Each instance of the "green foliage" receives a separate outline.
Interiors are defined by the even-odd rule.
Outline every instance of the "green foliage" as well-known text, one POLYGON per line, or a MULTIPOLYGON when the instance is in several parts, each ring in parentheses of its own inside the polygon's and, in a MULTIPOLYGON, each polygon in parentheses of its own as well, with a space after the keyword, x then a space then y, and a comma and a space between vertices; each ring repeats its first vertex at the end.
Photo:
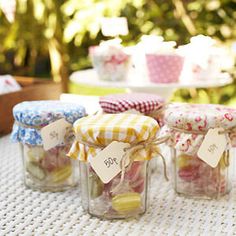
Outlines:
MULTIPOLYGON (((152 34, 161 35, 167 40, 174 40, 181 44, 188 42, 190 37, 196 34, 202 34, 209 35, 225 43, 230 44, 236 37, 236 29, 235 25, 236 15, 236 4, 234 0, 188 0, 190 1, 179 0, 78 0, 17 0, 16 14, 16 18, 13 23, 9 23, 2 12, 0 12, 0 19, 1 23, 0 32, 0 38, 1 42, 0 49, 0 72, 22 75, 41 76, 47 76, 51 73, 54 79, 57 80, 75 70, 91 67, 90 61, 87 56, 89 46, 98 44, 101 40, 108 39, 102 35, 100 29, 100 19, 104 16, 127 16, 130 34, 122 37, 123 41, 125 45, 135 45, 143 34, 152 34), (64 72, 62 73, 61 67, 64 67, 64 72)), ((198 91, 181 90, 176 93, 174 99, 196 102, 222 102, 226 103, 230 102, 230 98, 236 94, 235 87, 228 86, 220 90, 221 96, 217 96, 220 92, 217 90, 196 90, 198 91)))

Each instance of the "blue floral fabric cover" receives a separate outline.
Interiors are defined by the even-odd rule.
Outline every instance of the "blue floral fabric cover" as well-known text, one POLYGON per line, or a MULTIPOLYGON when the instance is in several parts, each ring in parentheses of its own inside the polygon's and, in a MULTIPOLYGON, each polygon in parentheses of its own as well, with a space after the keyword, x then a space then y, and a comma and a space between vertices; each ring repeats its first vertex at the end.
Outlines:
POLYGON ((13 109, 13 115, 16 122, 13 126, 12 134, 11 135, 11 139, 16 142, 20 142, 24 144, 37 145, 42 145, 42 140, 39 127, 43 127, 53 122, 62 118, 65 118, 68 122, 72 124, 78 119, 86 115, 86 112, 84 107, 80 105, 72 103, 67 103, 59 101, 55 101, 49 100, 51 101, 37 101, 23 102, 16 105, 13 109), (26 126, 33 126, 31 127, 23 127, 26 126), (34 125, 38 128, 33 128, 34 125))

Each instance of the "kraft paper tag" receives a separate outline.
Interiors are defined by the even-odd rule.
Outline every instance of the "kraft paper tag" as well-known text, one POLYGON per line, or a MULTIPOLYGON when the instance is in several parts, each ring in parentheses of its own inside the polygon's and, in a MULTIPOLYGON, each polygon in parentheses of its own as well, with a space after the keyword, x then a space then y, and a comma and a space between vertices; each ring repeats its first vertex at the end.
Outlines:
MULTIPOLYGON (((125 153, 124 149, 130 147, 130 144, 121 142, 114 141, 110 144, 100 152, 94 157, 90 158, 90 163, 92 167, 103 183, 107 183, 114 178, 117 174, 121 172, 121 161, 125 154, 125 153)), ((130 163, 126 162, 125 165, 126 166, 130 163)))
POLYGON ((72 126, 71 124, 67 122, 64 118, 61 119, 56 121, 46 126, 41 129, 41 135, 43 143, 43 147, 46 151, 58 145, 63 143, 64 141, 67 128, 71 128, 72 126))
POLYGON ((122 113, 127 114, 133 114, 142 115, 144 114, 135 109, 130 109, 122 113))
POLYGON ((218 164, 224 151, 225 151, 227 145, 227 141, 226 134, 224 133, 221 134, 219 133, 225 130, 222 128, 215 128, 213 129, 209 129, 209 130, 205 136, 205 137, 199 149, 197 154, 199 158, 205 162, 212 167, 215 168, 218 164))

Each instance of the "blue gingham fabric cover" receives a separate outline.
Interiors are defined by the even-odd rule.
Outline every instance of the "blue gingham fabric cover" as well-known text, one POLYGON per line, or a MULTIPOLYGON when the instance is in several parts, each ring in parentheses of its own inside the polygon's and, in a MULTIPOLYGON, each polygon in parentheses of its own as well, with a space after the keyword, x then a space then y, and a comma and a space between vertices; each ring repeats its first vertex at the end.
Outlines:
POLYGON ((72 124, 78 119, 86 115, 86 112, 84 107, 78 104, 61 102, 62 101, 45 100, 43 101, 28 101, 20 103, 14 106, 13 111, 13 115, 16 122, 13 126, 11 137, 12 141, 19 142, 24 144, 37 145, 42 145, 42 140, 39 127, 43 127, 53 122, 62 118, 65 118, 67 122, 72 124), (30 127, 24 127, 28 125, 30 127))

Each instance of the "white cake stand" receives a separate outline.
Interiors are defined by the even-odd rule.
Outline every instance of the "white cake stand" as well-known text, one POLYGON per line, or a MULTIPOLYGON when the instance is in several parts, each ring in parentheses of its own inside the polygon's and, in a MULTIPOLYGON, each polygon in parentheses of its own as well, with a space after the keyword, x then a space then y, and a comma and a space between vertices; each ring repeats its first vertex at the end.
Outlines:
POLYGON ((207 88, 218 87, 230 84, 232 80, 231 76, 227 73, 222 73, 214 79, 209 80, 187 81, 189 82, 170 83, 166 84, 160 83, 153 83, 143 76, 142 77, 133 71, 129 75, 127 81, 112 82, 114 81, 104 81, 99 79, 94 69, 85 70, 77 71, 71 74, 70 79, 73 83, 89 86, 104 88, 122 88, 129 92, 136 92, 153 93, 158 94, 168 100, 176 89, 185 88, 207 88))

